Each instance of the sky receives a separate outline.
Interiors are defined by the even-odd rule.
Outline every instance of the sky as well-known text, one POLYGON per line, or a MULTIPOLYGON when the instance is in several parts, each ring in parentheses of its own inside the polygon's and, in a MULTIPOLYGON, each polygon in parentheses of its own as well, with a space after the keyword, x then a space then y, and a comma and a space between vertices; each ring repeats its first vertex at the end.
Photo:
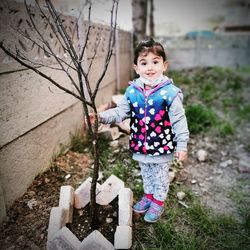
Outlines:
POLYGON ((172 27, 179 28, 181 33, 187 32, 193 29, 208 29, 207 18, 213 17, 221 15, 225 15, 225 8, 223 4, 226 0, 173 0, 154 0, 155 4, 155 14, 156 32, 160 35, 165 32, 164 28, 171 26, 172 23, 172 27))
MULTIPOLYGON (((230 0, 154 0, 154 5, 155 9, 154 14, 156 35, 169 35, 178 34, 180 35, 194 29, 205 29, 209 28, 207 24, 207 19, 211 17, 221 16, 225 15, 226 8, 222 5, 230 0)), ((128 31, 132 31, 132 11, 131 0, 119 0, 118 17, 118 24, 120 28, 128 31)), ((110 18, 110 11, 112 0, 93 0, 92 17, 94 21, 108 23, 110 18)), ((73 9, 77 10, 84 0, 53 0, 61 4, 64 4, 69 11, 73 9)))
MULTIPOLYGON (((155 7, 154 15, 155 21, 156 35, 166 35, 166 32, 170 33, 173 32, 177 33, 182 34, 189 31, 193 29, 208 29, 207 19, 211 17, 221 16, 225 15, 225 8, 223 5, 227 0, 154 0, 154 9, 155 7)), ((119 0, 118 17, 118 23, 121 28, 127 30, 132 30, 132 13, 131 0, 119 0)), ((107 1, 99 0, 94 5, 94 15, 98 21, 108 20, 109 14, 108 10, 109 8, 107 1)))

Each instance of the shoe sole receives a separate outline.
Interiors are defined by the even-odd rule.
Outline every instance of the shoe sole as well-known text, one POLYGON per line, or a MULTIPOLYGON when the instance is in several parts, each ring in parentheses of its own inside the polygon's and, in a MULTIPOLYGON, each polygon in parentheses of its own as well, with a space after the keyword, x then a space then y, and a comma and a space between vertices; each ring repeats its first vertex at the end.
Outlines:
POLYGON ((147 220, 145 217, 144 219, 145 221, 149 223, 153 223, 157 222, 160 218, 157 218, 159 219, 152 221, 154 220, 147 220))
POLYGON ((144 213, 149 209, 143 210, 139 210, 133 209, 134 212, 139 213, 144 213))

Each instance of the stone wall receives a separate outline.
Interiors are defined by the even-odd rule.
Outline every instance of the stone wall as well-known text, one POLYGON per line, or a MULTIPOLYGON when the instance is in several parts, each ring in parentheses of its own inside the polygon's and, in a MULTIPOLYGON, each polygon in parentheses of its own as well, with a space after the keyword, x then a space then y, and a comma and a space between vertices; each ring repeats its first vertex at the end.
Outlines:
POLYGON ((217 34, 213 37, 209 38, 203 37, 197 37, 193 39, 187 39, 184 37, 158 37, 157 41, 158 40, 163 44, 167 51, 168 56, 170 63, 170 69, 180 69, 198 67, 220 66, 221 67, 227 68, 250 67, 250 59, 249 55, 250 51, 250 34, 232 34, 220 33, 222 34, 217 34))
MULTIPOLYGON (((17 198, 21 196, 32 182, 35 176, 48 168, 52 157, 59 152, 61 144, 67 144, 70 139, 70 134, 83 127, 83 113, 82 104, 77 99, 54 86, 48 81, 32 71, 25 68, 7 56, 0 49, 0 202, 0 221, 5 215, 6 211, 17 198)), ((37 62, 37 67, 67 88, 72 88, 71 83, 64 72, 52 69, 58 66, 55 61, 36 46, 28 41, 24 41, 21 35, 17 33, 16 27, 20 27, 24 30, 28 30, 30 23, 23 4, 12 1, 3 0, 0 4, 0 42, 4 39, 11 48, 19 48, 26 52, 31 59, 37 62), (49 65, 49 67, 38 66, 39 63, 49 65)), ((130 78, 131 64, 131 37, 130 33, 119 30, 117 34, 116 50, 112 56, 107 72, 101 84, 97 99, 97 105, 109 102, 113 94, 120 89, 126 87, 130 78)), ((94 87, 96 81, 102 71, 107 42, 108 27, 100 24, 94 24, 90 37, 90 42, 87 48, 88 65, 95 50, 96 35, 102 35, 103 39, 99 45, 96 57, 90 72, 90 78, 91 86, 94 87)), ((53 46, 53 50, 67 62, 69 62, 61 45, 54 40, 50 27, 45 25, 44 18, 34 9, 33 14, 40 30, 45 37, 53 46)), ((62 16, 68 31, 75 44, 79 42, 80 33, 85 34, 81 29, 85 25, 76 25, 76 17, 62 16)), ((76 80, 76 73, 69 71, 71 76, 76 80)))

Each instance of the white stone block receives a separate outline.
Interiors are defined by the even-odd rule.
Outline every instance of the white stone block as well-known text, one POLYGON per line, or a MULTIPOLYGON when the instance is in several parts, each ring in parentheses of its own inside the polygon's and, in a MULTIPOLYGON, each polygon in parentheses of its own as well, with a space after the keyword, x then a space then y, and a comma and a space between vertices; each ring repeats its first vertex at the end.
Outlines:
POLYGON ((66 223, 72 223, 73 210, 74 198, 74 189, 72 186, 68 185, 66 186, 61 186, 60 192, 59 207, 61 207, 65 209, 66 213, 66 223))
POLYGON ((113 245, 97 230, 95 230, 90 234, 83 240, 81 245, 79 249, 80 250, 113 250, 115 249, 113 245))
MULTIPOLYGON (((74 207, 78 209, 85 207, 90 201, 90 194, 92 178, 90 177, 89 177, 75 190, 74 197, 74 207)), ((97 182, 96 190, 96 194, 98 194, 99 193, 101 189, 101 185, 98 183, 97 182)))
POLYGON ((125 206, 123 205, 127 204, 131 206, 132 206, 133 202, 133 193, 130 188, 122 188, 119 192, 119 203, 118 201, 119 206, 125 206))
POLYGON ((81 247, 81 243, 78 239, 67 227, 64 227, 58 231, 47 243, 47 250, 77 250, 81 247))
POLYGON ((132 226, 132 218, 133 212, 132 214, 132 209, 131 205, 127 204, 124 205, 120 206, 119 207, 118 224, 120 226, 132 226))
POLYGON ((107 205, 114 199, 115 199, 121 189, 124 188, 124 182, 114 175, 111 175, 101 186, 101 192, 99 193, 98 194, 96 198, 96 202, 101 205, 107 205))
POLYGON ((173 182, 174 178, 175 180, 175 174, 176 176, 175 171, 169 171, 169 183, 173 182))
POLYGON ((116 123, 116 124, 122 132, 124 132, 128 134, 130 133, 130 119, 127 119, 125 120, 120 123, 116 123))
POLYGON ((50 240, 56 232, 60 230, 60 229, 66 225, 67 218, 66 213, 66 211, 61 207, 54 207, 51 209, 50 216, 48 230, 48 240, 50 240))
POLYGON ((116 231, 114 237, 114 243, 115 249, 130 249, 132 246, 132 228, 129 226, 117 226, 116 231))

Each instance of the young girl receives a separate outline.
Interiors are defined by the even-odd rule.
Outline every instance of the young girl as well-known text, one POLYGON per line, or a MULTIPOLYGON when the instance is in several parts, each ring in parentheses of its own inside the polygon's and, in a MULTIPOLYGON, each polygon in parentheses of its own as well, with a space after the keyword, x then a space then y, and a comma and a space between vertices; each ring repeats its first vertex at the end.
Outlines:
POLYGON ((189 137, 189 133, 184 109, 182 104, 183 96, 181 90, 174 85, 172 80, 162 74, 167 70, 168 65, 166 55, 163 46, 159 43, 152 40, 143 41, 135 48, 134 63, 134 68, 139 77, 130 83, 124 95, 123 99, 115 108, 107 110, 98 114, 98 120, 102 123, 108 124, 120 122, 127 118, 130 118, 130 134, 129 143, 130 149, 133 153, 133 159, 137 161, 140 167, 143 181, 144 195, 133 207, 134 211, 138 213, 145 213, 144 218, 146 222, 156 222, 160 217, 164 209, 164 204, 169 188, 169 180, 168 173, 170 164, 173 159, 173 153, 181 161, 185 160, 187 156, 187 144, 189 137))

